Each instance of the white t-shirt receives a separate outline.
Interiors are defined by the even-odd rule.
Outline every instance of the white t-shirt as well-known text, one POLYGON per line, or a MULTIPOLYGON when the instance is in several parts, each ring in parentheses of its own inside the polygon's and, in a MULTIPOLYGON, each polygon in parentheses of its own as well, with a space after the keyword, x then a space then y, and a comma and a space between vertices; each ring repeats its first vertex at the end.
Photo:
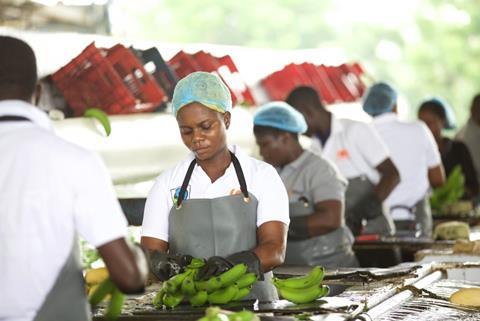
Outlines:
MULTIPOLYGON (((388 113, 374 118, 373 124, 388 147, 391 155, 391 159, 397 168, 400 174, 400 182, 384 202, 389 207, 400 205, 411 207, 424 197, 428 191, 430 184, 428 178, 428 170, 437 166, 441 165, 441 158, 434 137, 423 122, 416 121, 412 122, 401 121, 395 113, 388 113)), ((403 209, 397 209, 391 212, 393 219, 399 220, 406 219, 413 219, 413 215, 403 209)))
POLYGON ((363 122, 347 119, 338 119, 332 113, 331 124, 331 132, 323 148, 320 141, 317 137, 312 139, 312 143, 311 150, 320 154, 334 163, 342 174, 348 179, 366 175, 373 184, 377 184, 380 178, 379 172, 375 168, 389 157, 389 153, 387 148, 374 128, 369 124, 363 122))
POLYGON ((98 156, 59 138, 51 130, 52 126, 47 116, 37 108, 21 101, 2 101, 0 105, 0 116, 13 115, 26 117, 32 121, 0 122, 0 301, 0 320, 32 320, 52 287, 72 248, 76 232, 90 243, 97 247, 126 235, 127 224, 117 200, 106 169, 98 156))
MULTIPOLYGON (((279 221, 289 225, 289 208, 287 192, 276 170, 269 164, 245 155, 237 146, 233 146, 229 149, 237 156, 244 174, 248 191, 258 199, 257 216, 257 227, 268 221, 279 221)), ((142 235, 168 241, 169 214, 172 207, 175 191, 180 189, 188 168, 194 157, 192 153, 188 158, 172 168, 164 172, 158 177, 147 198, 142 227, 142 235)), ((186 199, 211 199, 226 196, 241 189, 232 162, 223 175, 213 183, 208 176, 198 164, 194 168, 187 190, 186 199)))

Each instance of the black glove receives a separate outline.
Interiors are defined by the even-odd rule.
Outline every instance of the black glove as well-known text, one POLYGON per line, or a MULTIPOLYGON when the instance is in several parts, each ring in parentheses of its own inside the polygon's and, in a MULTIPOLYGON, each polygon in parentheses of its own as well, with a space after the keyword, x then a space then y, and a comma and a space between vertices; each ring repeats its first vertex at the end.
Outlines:
POLYGON ((308 231, 308 216, 298 216, 290 219, 290 223, 288 233, 288 239, 296 241, 301 240, 307 239, 309 238, 308 231))
POLYGON ((352 211, 355 218, 357 220, 365 219, 369 220, 383 215, 383 211, 382 202, 378 198, 373 192, 368 194, 354 205, 352 211))
POLYGON ((264 279, 259 258, 257 256, 253 251, 244 251, 242 252, 235 253, 225 258, 218 256, 214 256, 209 258, 204 266, 198 271, 197 276, 197 280, 206 280, 214 276, 217 276, 233 267, 233 266, 237 264, 242 263, 246 264, 248 272, 252 272, 257 275, 259 280, 263 280, 264 279))
POLYGON ((151 251, 148 258, 151 272, 161 281, 167 280, 173 276, 184 271, 186 266, 190 264, 193 258, 192 256, 188 255, 171 255, 163 252, 155 251, 151 251))

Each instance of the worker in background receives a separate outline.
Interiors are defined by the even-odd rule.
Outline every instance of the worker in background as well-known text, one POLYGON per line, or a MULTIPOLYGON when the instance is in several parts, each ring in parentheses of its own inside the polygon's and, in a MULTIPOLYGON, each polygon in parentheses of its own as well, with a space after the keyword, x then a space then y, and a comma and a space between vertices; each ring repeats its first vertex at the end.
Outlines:
POLYGON ((317 92, 311 87, 303 86, 295 89, 288 95, 287 102, 301 112, 305 117, 308 127, 305 135, 312 138, 312 149, 334 163, 349 183, 346 193, 346 206, 345 215, 347 224, 355 235, 366 234, 393 235, 395 230, 392 219, 387 211, 383 208, 382 203, 390 194, 399 182, 399 174, 389 155, 388 149, 372 126, 366 123, 345 119, 339 119, 329 112, 322 103, 317 92), (366 220, 366 226, 362 226, 362 221, 366 220))
POLYGON ((354 239, 350 230, 345 226, 344 213, 344 199, 347 182, 341 175, 332 163, 308 150, 304 150, 299 141, 299 135, 307 131, 307 125, 303 115, 284 102, 273 102, 259 108, 254 116, 254 133, 260 153, 264 160, 276 168, 288 192, 290 204, 290 222, 285 263, 300 265, 321 265, 328 268, 359 266, 352 249, 354 239))
POLYGON ((271 270, 284 262, 287 230, 289 222, 287 193, 279 176, 272 166, 248 156, 237 147, 227 145, 227 131, 230 125, 232 102, 229 90, 218 76, 204 72, 195 72, 180 80, 174 89, 172 109, 177 121, 183 142, 191 152, 188 158, 161 174, 157 179, 147 198, 143 220, 141 244, 151 252, 150 260, 152 272, 161 280, 165 280, 184 268, 191 260, 192 256, 206 259, 206 265, 198 271, 197 279, 208 279, 229 269, 237 263, 246 263, 249 271, 256 273, 259 279, 252 290, 253 297, 263 301, 270 301, 279 298, 270 280, 272 276, 271 270))
POLYGON ((432 133, 438 146, 447 178, 456 165, 460 165, 465 179, 465 190, 463 199, 473 199, 479 194, 479 184, 477 180, 477 174, 468 148, 463 142, 450 139, 442 134, 443 129, 450 130, 456 127, 454 114, 452 109, 447 102, 439 98, 432 98, 422 102, 418 111, 418 118, 426 124, 432 133))
MULTIPOLYGON (((470 116, 468 120, 466 125, 460 130, 455 139, 461 140, 468 148, 476 171, 477 182, 480 182, 480 94, 477 94, 473 99, 471 103, 470 110, 470 116)), ((480 195, 477 194, 477 200, 480 204, 480 195)))
POLYGON ((370 87, 364 97, 363 108, 366 113, 373 117, 373 125, 389 149, 391 158, 400 173, 400 182, 387 198, 385 202, 396 225, 397 235, 406 234, 418 236, 431 237, 432 231, 432 216, 429 201, 429 193, 430 187, 436 188, 444 184, 445 176, 439 152, 433 136, 426 126, 421 122, 409 122, 400 120, 397 113, 397 92, 388 84, 380 82, 370 87))
POLYGON ((54 134, 52 125, 45 113, 32 105, 37 81, 37 72, 34 51, 24 42, 15 38, 0 36, 0 216, 0 320, 49 320, 78 321, 90 319, 90 310, 87 304, 78 248, 77 233, 97 248, 109 271, 111 279, 123 293, 142 293, 148 269, 143 252, 138 248, 134 252, 127 244, 125 238, 127 231, 126 221, 118 203, 106 169, 98 156, 63 140, 54 134))

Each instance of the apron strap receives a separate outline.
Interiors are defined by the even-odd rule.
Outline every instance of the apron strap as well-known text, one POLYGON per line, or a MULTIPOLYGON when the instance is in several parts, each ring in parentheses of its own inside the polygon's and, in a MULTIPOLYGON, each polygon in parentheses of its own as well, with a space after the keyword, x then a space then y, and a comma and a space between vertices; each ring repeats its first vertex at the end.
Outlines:
MULTIPOLYGON (((240 188, 246 202, 248 202, 250 199, 245 178, 239 161, 234 153, 230 152, 231 158, 240 186, 240 188)), ((193 159, 190 164, 183 182, 178 196, 176 208, 179 209, 184 199, 187 188, 193 172, 194 168, 196 164, 196 159, 193 159)))
POLYGON ((237 177, 239 181, 241 191, 244 196, 244 200, 247 201, 249 200, 249 195, 245 178, 240 163, 234 153, 230 152, 231 156, 231 159, 235 169, 237 177))
POLYGON ((195 166, 196 164, 196 159, 193 159, 191 163, 190 164, 183 182, 181 187, 177 201, 177 209, 181 208, 181 203, 182 203, 185 196, 185 193, 192 174, 195 166))
POLYGON ((22 116, 13 116, 8 115, 4 116, 0 116, 0 122, 5 121, 31 121, 30 119, 22 116))

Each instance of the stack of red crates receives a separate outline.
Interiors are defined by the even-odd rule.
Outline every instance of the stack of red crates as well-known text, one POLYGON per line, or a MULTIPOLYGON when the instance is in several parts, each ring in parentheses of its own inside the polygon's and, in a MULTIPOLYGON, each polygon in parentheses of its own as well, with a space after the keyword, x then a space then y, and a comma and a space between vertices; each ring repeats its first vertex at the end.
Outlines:
POLYGON ((230 90, 233 104, 237 104, 255 105, 255 101, 248 87, 241 78, 240 74, 231 57, 228 55, 221 57, 216 57, 204 51, 199 51, 193 54, 188 54, 183 51, 179 51, 168 63, 171 68, 176 74, 178 78, 182 78, 195 71, 202 71, 215 73, 220 76, 230 90))
POLYGON ((169 98, 156 82, 145 70, 143 65, 129 49, 119 44, 109 49, 98 49, 93 42, 84 49, 82 53, 52 75, 53 82, 63 94, 65 99, 73 111, 74 116, 81 116, 87 108, 95 107, 102 109, 109 114, 123 114, 153 111, 169 98))
POLYGON ((289 93, 296 87, 304 85, 313 87, 318 91, 324 103, 329 104, 341 102, 350 102, 355 101, 362 97, 365 90, 365 86, 361 78, 363 70, 358 63, 348 64, 343 64, 339 66, 334 66, 316 65, 309 63, 304 63, 300 64, 289 64, 282 69, 271 74, 262 80, 261 83, 272 100, 285 100, 289 93))

